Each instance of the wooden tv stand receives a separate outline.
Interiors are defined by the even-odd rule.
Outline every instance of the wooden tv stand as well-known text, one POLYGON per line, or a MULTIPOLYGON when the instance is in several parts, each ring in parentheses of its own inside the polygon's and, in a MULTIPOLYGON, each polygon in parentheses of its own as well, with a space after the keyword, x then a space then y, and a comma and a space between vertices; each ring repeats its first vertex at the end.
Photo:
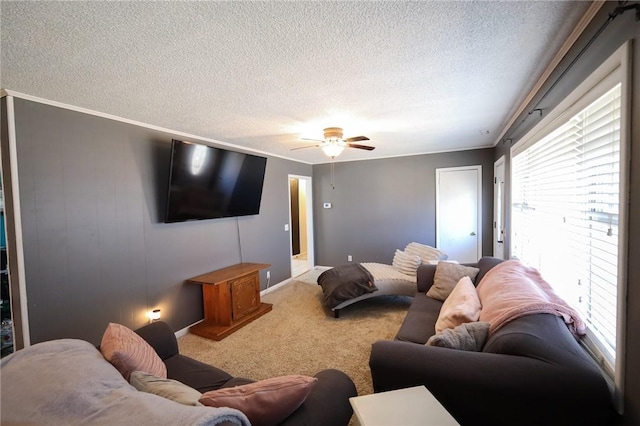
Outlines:
POLYGON ((260 302, 260 285, 259 270, 269 268, 270 264, 252 263, 241 263, 232 266, 214 271, 188 279, 188 283, 201 284, 203 293, 204 320, 190 328, 190 332, 197 335, 215 340, 221 340, 257 318, 271 311, 273 305, 260 302))

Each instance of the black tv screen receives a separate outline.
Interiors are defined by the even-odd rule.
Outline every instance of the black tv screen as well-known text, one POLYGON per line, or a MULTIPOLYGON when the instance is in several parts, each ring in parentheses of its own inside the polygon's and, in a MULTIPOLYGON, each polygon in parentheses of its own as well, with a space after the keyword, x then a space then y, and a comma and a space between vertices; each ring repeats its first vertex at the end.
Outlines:
POLYGON ((165 222, 172 222, 242 216, 259 214, 267 158, 188 142, 172 140, 169 186, 165 222))

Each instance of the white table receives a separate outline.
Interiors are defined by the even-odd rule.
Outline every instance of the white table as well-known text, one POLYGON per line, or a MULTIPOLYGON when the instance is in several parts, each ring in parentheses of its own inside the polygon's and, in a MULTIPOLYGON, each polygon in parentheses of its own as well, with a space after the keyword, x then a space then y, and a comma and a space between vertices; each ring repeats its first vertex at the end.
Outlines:
POLYGON ((460 425, 424 386, 415 387, 349 398, 358 424, 362 426, 433 426, 460 425))

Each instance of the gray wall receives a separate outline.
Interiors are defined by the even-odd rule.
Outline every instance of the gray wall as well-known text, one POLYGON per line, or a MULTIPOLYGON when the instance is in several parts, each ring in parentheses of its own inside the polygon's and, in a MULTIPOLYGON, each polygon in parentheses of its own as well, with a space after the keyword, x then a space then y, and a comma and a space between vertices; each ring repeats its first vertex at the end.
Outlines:
POLYGON ((490 255, 492 250, 493 149, 484 149, 364 161, 334 162, 334 189, 331 185, 331 164, 313 165, 314 225, 316 264, 334 266, 347 263, 347 255, 353 255, 353 262, 372 262, 391 263, 396 249, 403 249, 407 243, 414 241, 435 246, 435 168, 482 165, 482 211, 483 254, 490 255), (324 202, 332 203, 332 209, 323 209, 324 202))
MULTIPOLYGON (((545 86, 541 92, 549 92, 542 101, 538 95, 516 123, 520 123, 506 135, 515 142, 540 121, 539 114, 526 115, 533 108, 542 108, 545 113, 551 110, 627 40, 633 40, 632 57, 632 73, 630 171, 628 226, 628 260, 627 271, 626 347, 625 402, 623 423, 627 425, 640 425, 640 261, 640 183, 640 24, 635 19, 635 11, 628 11, 611 21, 601 34, 576 62, 555 87, 550 88, 550 83, 545 86), (533 105, 541 101, 538 107, 533 105)), ((563 60, 558 69, 551 77, 550 82, 554 81, 578 55, 591 37, 608 18, 617 2, 607 2, 580 39, 563 60)), ((508 141, 496 146, 494 156, 495 160, 504 154, 507 160, 507 180, 509 176, 509 150, 512 144, 508 141)), ((510 194, 508 180, 506 194, 510 194)), ((510 219, 507 212, 507 230, 510 219)))
MULTIPOLYGON (((167 224, 161 222, 166 196, 171 135, 119 122, 15 98, 16 130, 30 334, 32 343, 62 337, 82 338, 97 344, 108 321, 119 322, 135 329, 147 322, 145 312, 159 306, 165 319, 176 331, 203 318, 201 287, 183 282, 189 277, 243 261, 270 263, 272 284, 290 278, 290 243, 283 224, 288 223, 288 174, 311 175, 311 166, 272 157, 268 158, 260 215, 256 216, 167 224)), ((261 272, 261 287, 266 287, 266 271, 261 272)))

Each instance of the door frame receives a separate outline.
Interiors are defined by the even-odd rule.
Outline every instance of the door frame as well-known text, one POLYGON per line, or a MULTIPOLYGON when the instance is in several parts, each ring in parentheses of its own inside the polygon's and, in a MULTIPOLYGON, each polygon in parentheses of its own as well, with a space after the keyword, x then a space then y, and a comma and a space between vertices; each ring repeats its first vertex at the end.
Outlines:
POLYGON ((14 97, 7 94, 6 98, 7 141, 0 151, 0 156, 4 204, 7 265, 9 276, 10 299, 14 352, 23 348, 31 346, 27 298, 26 275, 23 241, 21 207, 20 201, 15 120, 14 97), (2 155, 3 151, 6 157, 2 155))
POLYGON ((506 158, 503 154, 494 164, 494 181, 493 204, 493 225, 492 229, 493 251, 493 256, 504 259, 506 244, 506 237, 507 237, 505 216, 506 212, 506 158), (499 192, 496 190, 498 185, 498 168, 502 165, 502 179, 501 181, 503 185, 502 190, 500 193, 502 196, 500 201, 498 198, 499 192), (497 244, 502 244, 501 250, 502 254, 498 253, 500 248, 497 244), (499 229, 502 233, 500 241, 499 239, 499 229), (498 217, 501 219, 498 221, 498 217))
POLYGON ((307 230, 306 234, 307 240, 307 261, 309 269, 312 269, 315 265, 314 245, 313 232, 314 227, 313 222, 313 201, 312 180, 311 176, 289 174, 287 178, 288 207, 289 215, 289 224, 288 231, 290 267, 290 273, 293 274, 293 267, 292 263, 293 253, 293 247, 291 235, 292 229, 291 193, 290 188, 290 183, 291 179, 296 179, 299 181, 305 181, 306 195, 306 214, 307 230))
POLYGON ((440 242, 439 219, 441 215, 439 211, 440 207, 440 174, 443 172, 470 170, 475 170, 477 174, 477 231, 477 247, 478 259, 483 255, 482 250, 482 187, 482 165, 471 165, 469 166, 464 166, 441 168, 436 168, 436 222, 435 226, 436 240, 436 248, 440 248, 440 242))

